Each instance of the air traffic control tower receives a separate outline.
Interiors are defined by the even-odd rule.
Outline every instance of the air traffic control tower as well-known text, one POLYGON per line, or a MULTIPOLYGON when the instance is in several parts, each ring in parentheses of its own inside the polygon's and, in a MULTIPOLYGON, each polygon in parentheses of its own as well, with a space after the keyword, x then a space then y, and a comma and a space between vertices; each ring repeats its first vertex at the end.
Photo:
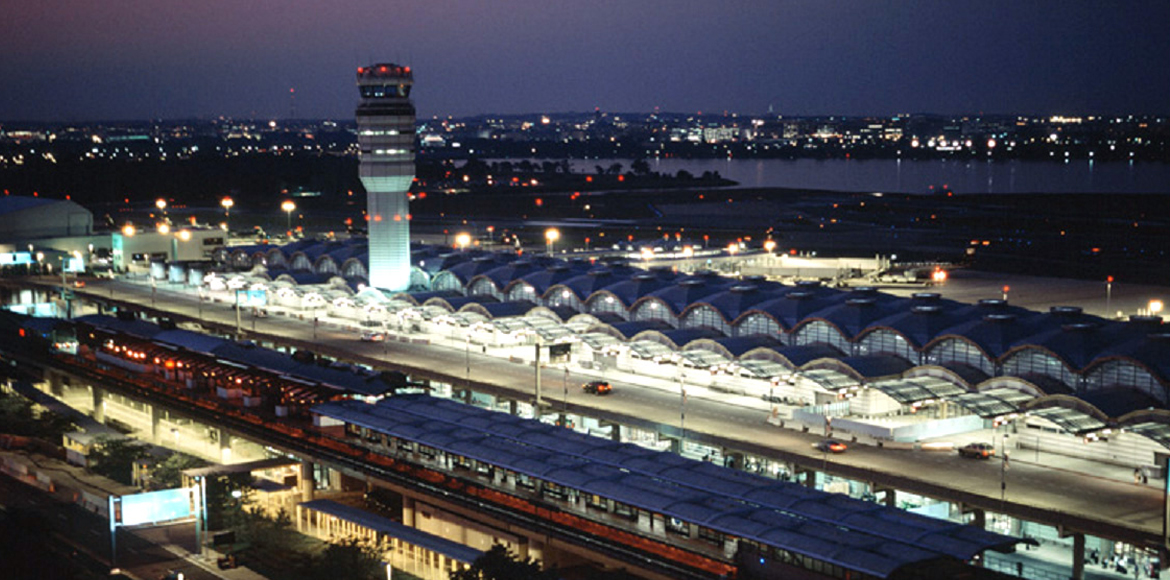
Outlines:
POLYGON ((359 175, 367 193, 368 244, 369 254, 368 268, 370 285, 376 288, 393 291, 407 290, 410 280, 410 248, 408 191, 414 178, 415 109, 409 97, 413 81, 411 68, 394 64, 376 64, 371 66, 358 68, 357 79, 361 100, 356 110, 357 140, 359 147, 359 175))

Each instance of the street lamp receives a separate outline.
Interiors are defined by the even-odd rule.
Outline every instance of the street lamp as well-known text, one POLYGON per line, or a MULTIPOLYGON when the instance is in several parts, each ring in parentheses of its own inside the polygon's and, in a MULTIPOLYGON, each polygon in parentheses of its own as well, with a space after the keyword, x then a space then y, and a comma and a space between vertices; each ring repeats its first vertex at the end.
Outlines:
POLYGON ((166 206, 167 208, 167 203, 165 199, 161 198, 156 200, 155 204, 158 209, 165 214, 166 206))
POLYGON ((764 242, 763 246, 766 252, 771 253, 775 250, 777 244, 773 239, 769 239, 764 242))
POLYGON ((560 238, 560 233, 558 229, 554 228, 550 228, 545 232, 545 236, 547 243, 547 251, 549 256, 553 256, 553 249, 554 243, 560 238))
POLYGON ((1154 316, 1158 316, 1164 307, 1164 303, 1158 299, 1149 300, 1148 307, 1150 314, 1154 316))
POLYGON ((226 230, 230 231, 230 210, 234 205, 234 200, 230 197, 224 197, 221 201, 221 205, 225 210, 225 224, 228 226, 226 230))
POLYGON ((471 242, 471 235, 465 232, 461 232, 456 235, 455 240, 456 244, 461 250, 465 251, 471 242))
POLYGON ((290 200, 285 200, 281 205, 281 209, 286 212, 286 218, 287 231, 290 238, 292 237, 291 222, 291 212, 296 209, 296 204, 290 200))

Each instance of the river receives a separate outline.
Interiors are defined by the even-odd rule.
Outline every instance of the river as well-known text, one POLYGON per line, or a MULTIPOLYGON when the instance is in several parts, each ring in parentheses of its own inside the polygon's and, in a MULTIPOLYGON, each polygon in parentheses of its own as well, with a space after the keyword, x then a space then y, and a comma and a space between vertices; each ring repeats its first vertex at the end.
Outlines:
MULTIPOLYGON (((651 170, 668 174, 685 170, 697 176, 707 171, 717 172, 723 177, 738 182, 740 188, 773 187, 874 192, 930 193, 930 188, 947 186, 957 194, 1070 193, 1141 193, 1170 194, 1170 164, 1146 162, 1096 162, 1077 160, 1067 162, 1019 161, 895 160, 801 159, 648 159, 651 170)), ((572 160, 574 171, 594 174, 596 165, 606 168, 621 162, 624 172, 629 170, 630 160, 619 159, 572 160)))

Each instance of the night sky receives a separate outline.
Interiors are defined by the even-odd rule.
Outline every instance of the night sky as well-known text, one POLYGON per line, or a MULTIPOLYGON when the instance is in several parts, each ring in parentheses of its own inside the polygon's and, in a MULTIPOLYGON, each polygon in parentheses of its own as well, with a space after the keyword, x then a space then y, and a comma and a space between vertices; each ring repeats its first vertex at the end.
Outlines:
POLYGON ((417 85, 413 94, 420 117, 605 110, 615 112, 651 111, 759 114, 769 110, 788 115, 884 115, 907 112, 1068 114, 1167 113, 1170 108, 1170 3, 1165 0, 1122 2, 1071 0, 884 1, 490 0, 39 0, 7 2, 0 18, 0 121, 79 121, 230 117, 285 118, 290 114, 289 88, 295 88, 295 117, 351 119, 357 98, 354 77, 357 66, 389 61, 413 66, 417 85))

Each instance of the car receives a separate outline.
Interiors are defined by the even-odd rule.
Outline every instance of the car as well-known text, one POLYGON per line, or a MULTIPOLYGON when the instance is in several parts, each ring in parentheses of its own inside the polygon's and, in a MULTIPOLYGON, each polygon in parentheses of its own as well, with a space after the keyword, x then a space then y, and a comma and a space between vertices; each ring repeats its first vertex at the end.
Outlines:
POLYGON ((973 442, 957 449, 960 456, 965 457, 972 458, 989 459, 995 455, 995 448, 993 444, 987 443, 973 442))
POLYGON ((386 338, 386 334, 379 330, 366 329, 361 332, 360 336, 360 340, 366 342, 383 342, 386 338))
POLYGON ((83 288, 86 286, 86 282, 83 280, 75 280, 73 283, 73 287, 78 288, 83 288))
POLYGON ((604 395, 608 394, 612 391, 612 387, 608 382, 602 381, 594 381, 583 384, 582 388, 584 392, 599 395, 604 395))
POLYGON ((841 453, 847 450, 847 445, 839 440, 833 439, 825 439, 818 442, 813 445, 818 451, 836 453, 841 453))

